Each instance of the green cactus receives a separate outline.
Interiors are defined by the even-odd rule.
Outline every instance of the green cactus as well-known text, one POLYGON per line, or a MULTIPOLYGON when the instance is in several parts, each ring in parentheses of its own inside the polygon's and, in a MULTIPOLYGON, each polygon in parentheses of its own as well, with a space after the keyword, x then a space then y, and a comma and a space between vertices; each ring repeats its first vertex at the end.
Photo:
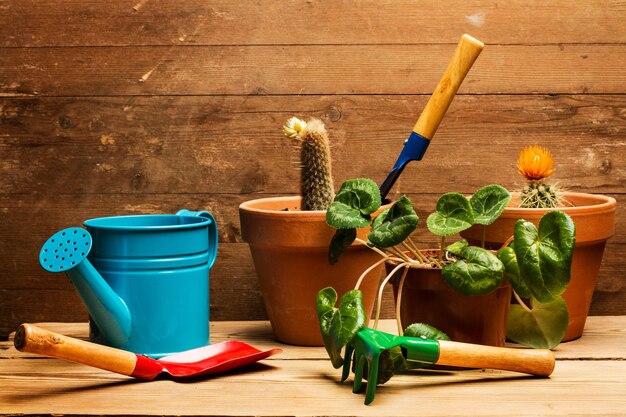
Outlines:
POLYGON ((561 192, 558 186, 536 181, 531 181, 523 189, 521 193, 520 207, 527 208, 554 208, 563 206, 561 195, 561 192))
POLYGON ((318 119, 312 119, 308 123, 294 117, 289 119, 283 128, 285 135, 300 142, 301 162, 301 184, 302 210, 326 210, 334 198, 334 192, 331 168, 331 160, 328 134, 322 121, 318 119))

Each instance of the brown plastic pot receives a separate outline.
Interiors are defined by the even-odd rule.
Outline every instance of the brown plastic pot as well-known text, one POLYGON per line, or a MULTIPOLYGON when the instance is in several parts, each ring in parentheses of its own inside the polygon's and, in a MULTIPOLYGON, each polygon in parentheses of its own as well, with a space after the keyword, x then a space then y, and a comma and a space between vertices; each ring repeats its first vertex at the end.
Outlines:
MULTIPOLYGON (((502 347, 505 343, 508 312, 512 293, 510 285, 506 280, 495 290, 488 294, 479 296, 466 296, 451 288, 443 279, 441 269, 435 268, 422 269, 410 267, 403 286, 403 293, 400 312, 401 321, 404 328, 413 323, 426 323, 444 332, 454 341, 502 347)), ((394 299, 397 300, 400 278, 404 270, 400 269, 391 280, 394 293, 394 299)), ((386 269, 389 274, 396 265, 386 264, 386 269)))
MULTIPOLYGON (((569 313, 569 323, 563 341, 569 341, 579 338, 582 334, 591 303, 606 242, 614 234, 616 202, 613 198, 602 195, 566 192, 564 198, 574 206, 556 209, 566 213, 573 219, 576 229, 576 241, 571 270, 571 280, 563 296, 567 304, 569 313)), ((511 202, 500 217, 492 225, 486 226, 486 247, 490 249, 498 249, 513 233, 515 222, 519 219, 530 221, 537 225, 541 217, 551 209, 518 208, 520 194, 514 194, 511 202)), ((482 237, 482 227, 474 226, 460 234, 472 244, 479 244, 482 237)))
MULTIPOLYGON (((335 265, 331 266, 328 261, 328 246, 335 231, 325 223, 326 211, 300 211, 300 197, 277 197, 254 200, 243 203, 239 208, 242 236, 249 245, 262 292, 266 309, 275 336, 279 341, 294 345, 323 346, 316 310, 316 295, 320 289, 330 286, 336 289, 339 295, 353 289, 360 275, 369 267, 381 259, 379 255, 364 245, 356 243, 349 248, 335 265)), ((363 293, 363 301, 368 320, 371 314, 382 269, 382 264, 365 279, 360 288, 363 293)), ((358 230, 358 237, 366 240, 367 230, 358 230)))

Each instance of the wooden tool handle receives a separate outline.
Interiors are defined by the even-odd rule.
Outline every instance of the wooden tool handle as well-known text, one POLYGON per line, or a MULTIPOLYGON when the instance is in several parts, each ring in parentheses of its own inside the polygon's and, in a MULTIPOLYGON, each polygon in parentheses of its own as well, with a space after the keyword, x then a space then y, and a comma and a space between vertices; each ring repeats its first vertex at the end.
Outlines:
POLYGON ((461 38, 453 56, 445 72, 414 127, 413 131, 429 139, 433 137, 450 104, 466 75, 485 45, 478 40, 466 34, 464 34, 461 38))
POLYGON ((486 368, 513 371, 540 376, 549 376, 554 369, 555 361, 553 353, 546 349, 527 349, 503 348, 439 340, 440 353, 436 364, 474 368, 486 368))
POLYGON ((28 324, 22 324, 17 329, 14 341, 14 345, 19 351, 39 354, 62 359, 87 365, 114 372, 126 375, 132 375, 138 357, 134 353, 80 340, 65 336, 28 324))

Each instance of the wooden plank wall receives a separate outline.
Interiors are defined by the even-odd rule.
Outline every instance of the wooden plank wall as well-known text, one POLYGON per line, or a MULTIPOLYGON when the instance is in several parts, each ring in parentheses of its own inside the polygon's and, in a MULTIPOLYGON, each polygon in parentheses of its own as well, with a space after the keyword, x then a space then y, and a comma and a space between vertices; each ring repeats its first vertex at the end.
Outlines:
MULTIPOLYGON (((211 275, 211 319, 264 319, 265 312, 248 249, 241 239, 237 206, 252 198, 298 193, 296 154, 281 134, 281 124, 292 115, 321 117, 330 129, 336 182, 361 175, 382 181, 448 61, 461 34, 467 32, 488 44, 467 78, 423 161, 408 167, 395 190, 413 197, 422 217, 432 209, 437 195, 448 190, 469 193, 485 183, 497 182, 514 190, 521 182, 514 169, 518 151, 526 143, 550 146, 558 163, 555 178, 566 189, 613 195, 621 208, 626 202, 626 3, 622 0, 429 1, 393 0, 358 1, 316 0, 301 1, 159 0, 50 0, 46 1, 0 0, 0 337, 24 321, 84 321, 87 315, 65 276, 43 272, 36 261, 39 247, 51 233, 93 217, 120 214, 174 212, 180 208, 212 210, 220 225, 220 254, 211 275)), ((591 314, 626 314, 626 218, 618 208, 617 229, 606 250, 591 314)), ((419 234, 416 239, 426 245, 433 242, 419 234)))

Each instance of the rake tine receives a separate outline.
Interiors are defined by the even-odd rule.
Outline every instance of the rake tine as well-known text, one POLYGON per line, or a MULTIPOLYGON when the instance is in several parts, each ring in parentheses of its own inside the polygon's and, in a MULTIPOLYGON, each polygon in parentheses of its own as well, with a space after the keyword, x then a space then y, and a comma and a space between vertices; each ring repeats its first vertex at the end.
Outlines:
POLYGON ((343 368, 341 380, 341 382, 345 382, 348 377, 349 377, 351 369, 351 364, 354 359, 353 358, 355 353, 354 352, 354 346, 350 343, 349 342, 346 346, 344 363, 343 368))
POLYGON ((363 375, 364 367, 366 362, 366 358, 364 354, 356 350, 355 353, 355 360, 356 366, 353 385, 353 393, 357 393, 361 390, 363 375))
POLYGON ((366 393, 364 405, 368 405, 374 400, 378 377, 379 360, 381 352, 377 351, 373 353, 371 360, 368 360, 368 371, 366 393))

